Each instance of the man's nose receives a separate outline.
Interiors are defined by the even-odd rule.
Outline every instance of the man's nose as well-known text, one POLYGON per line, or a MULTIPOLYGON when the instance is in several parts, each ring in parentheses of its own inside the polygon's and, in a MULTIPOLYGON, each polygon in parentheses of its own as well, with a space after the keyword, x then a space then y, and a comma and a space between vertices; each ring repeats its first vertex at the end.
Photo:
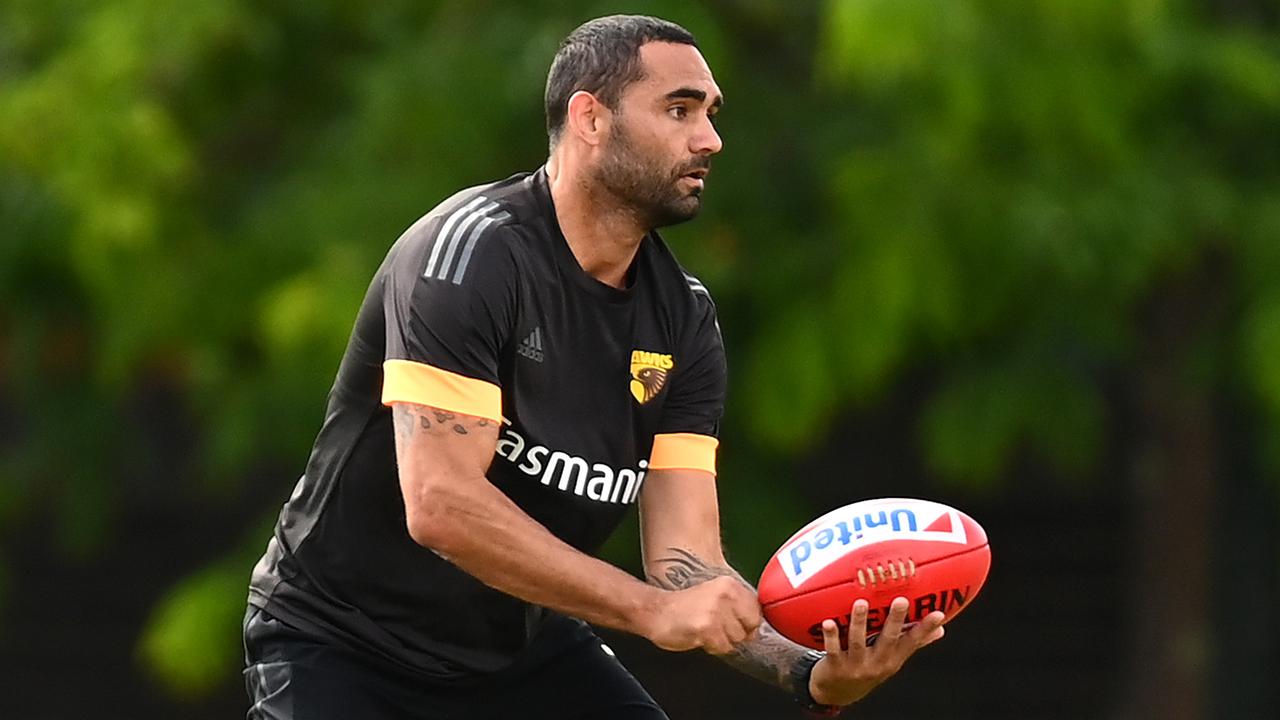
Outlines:
POLYGON ((708 154, 717 154, 722 148, 723 144, 720 136, 708 117, 704 119, 699 131, 691 140, 690 150, 694 153, 699 155, 708 154))

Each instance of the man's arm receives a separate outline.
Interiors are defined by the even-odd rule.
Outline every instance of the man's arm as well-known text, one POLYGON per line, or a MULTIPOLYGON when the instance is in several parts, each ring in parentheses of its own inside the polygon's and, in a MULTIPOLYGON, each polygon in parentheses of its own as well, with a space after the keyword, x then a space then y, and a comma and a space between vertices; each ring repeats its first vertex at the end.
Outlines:
MULTIPOLYGON (((687 589, 720 577, 732 577, 747 587, 752 587, 725 560, 721 546, 718 504, 714 475, 696 470, 655 470, 648 473, 640 498, 640 512, 642 527, 642 552, 646 575, 651 583, 668 590, 687 589)), ((804 653, 806 649, 781 636, 763 619, 756 634, 722 657, 732 666, 751 676, 782 688, 789 688, 791 667, 804 653)))
MULTIPOLYGON (((789 689, 791 667, 804 653, 806 649, 778 634, 763 618, 755 634, 722 658, 730 665, 751 676, 784 689, 789 689)), ((652 583, 670 590, 689 588, 718 577, 732 577, 751 588, 749 583, 724 561, 713 564, 687 550, 669 546, 667 556, 654 559, 653 564, 645 563, 652 583), (655 569, 661 576, 654 576, 655 569)))
MULTIPOLYGON (((719 517, 714 474, 696 470, 661 470, 649 472, 641 496, 642 547, 646 574, 652 584, 671 590, 687 589, 723 577, 731 577, 748 587, 752 587, 725 561, 720 541, 719 517)), ((847 650, 843 648, 835 622, 827 621, 823 625, 826 656, 813 668, 809 688, 810 695, 821 704, 844 705, 857 701, 898 670, 915 650, 941 637, 942 613, 933 613, 904 634, 901 630, 908 605, 901 599, 894 602, 882 633, 883 639, 868 649, 865 642, 867 604, 862 600, 853 607, 847 650)), ((751 676, 791 691, 791 669, 808 649, 781 636, 764 620, 755 634, 723 657, 730 665, 751 676)))
POLYGON ((485 478, 485 473, 495 453, 499 427, 493 420, 408 402, 392 402, 400 485, 405 503, 407 529, 412 538, 488 585, 523 600, 595 623, 646 637, 662 648, 680 650, 702 647, 726 652, 750 633, 749 616, 756 611, 753 597, 743 597, 736 583, 724 582, 673 593, 650 585, 609 564, 577 551, 530 517, 485 478))

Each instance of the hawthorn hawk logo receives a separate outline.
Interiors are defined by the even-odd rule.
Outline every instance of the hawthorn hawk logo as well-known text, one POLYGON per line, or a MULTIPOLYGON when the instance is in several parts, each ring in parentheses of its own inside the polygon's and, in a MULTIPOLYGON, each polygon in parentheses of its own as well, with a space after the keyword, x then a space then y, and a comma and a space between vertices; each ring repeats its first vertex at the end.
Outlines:
POLYGON ((630 363, 631 379, 629 384, 631 393, 640 404, 645 404, 661 392, 666 383, 668 375, 675 366, 671 355, 641 350, 633 350, 630 363))

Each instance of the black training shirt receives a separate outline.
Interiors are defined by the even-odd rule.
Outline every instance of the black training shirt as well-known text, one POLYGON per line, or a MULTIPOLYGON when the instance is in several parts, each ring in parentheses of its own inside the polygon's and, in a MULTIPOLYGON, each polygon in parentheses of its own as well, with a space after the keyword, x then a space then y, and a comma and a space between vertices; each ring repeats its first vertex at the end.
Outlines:
POLYGON ((498 447, 486 477, 528 514, 566 542, 587 553, 595 552, 636 500, 648 470, 659 468, 713 469, 725 388, 725 361, 713 304, 703 284, 684 272, 656 232, 643 238, 624 291, 601 283, 582 271, 559 229, 544 169, 460 192, 420 219, 395 242, 368 289, 329 398, 328 408, 304 475, 282 510, 273 536, 251 579, 249 603, 333 640, 442 679, 495 671, 511 663, 552 614, 488 587, 410 539, 399 485, 389 403, 412 402, 501 421, 498 447))

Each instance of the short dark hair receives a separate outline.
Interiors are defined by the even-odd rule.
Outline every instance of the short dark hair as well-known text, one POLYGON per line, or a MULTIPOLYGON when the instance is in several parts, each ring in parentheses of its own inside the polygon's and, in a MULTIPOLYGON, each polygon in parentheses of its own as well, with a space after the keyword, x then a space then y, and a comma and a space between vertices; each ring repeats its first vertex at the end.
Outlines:
POLYGON ((639 48, 647 42, 667 42, 697 46, 694 36, 682 26, 659 18, 639 15, 612 15, 591 20, 576 28, 562 41, 549 70, 544 98, 548 137, 553 148, 557 142, 566 121, 568 99, 578 90, 590 92, 611 109, 615 109, 626 87, 644 77, 639 57, 639 48))

